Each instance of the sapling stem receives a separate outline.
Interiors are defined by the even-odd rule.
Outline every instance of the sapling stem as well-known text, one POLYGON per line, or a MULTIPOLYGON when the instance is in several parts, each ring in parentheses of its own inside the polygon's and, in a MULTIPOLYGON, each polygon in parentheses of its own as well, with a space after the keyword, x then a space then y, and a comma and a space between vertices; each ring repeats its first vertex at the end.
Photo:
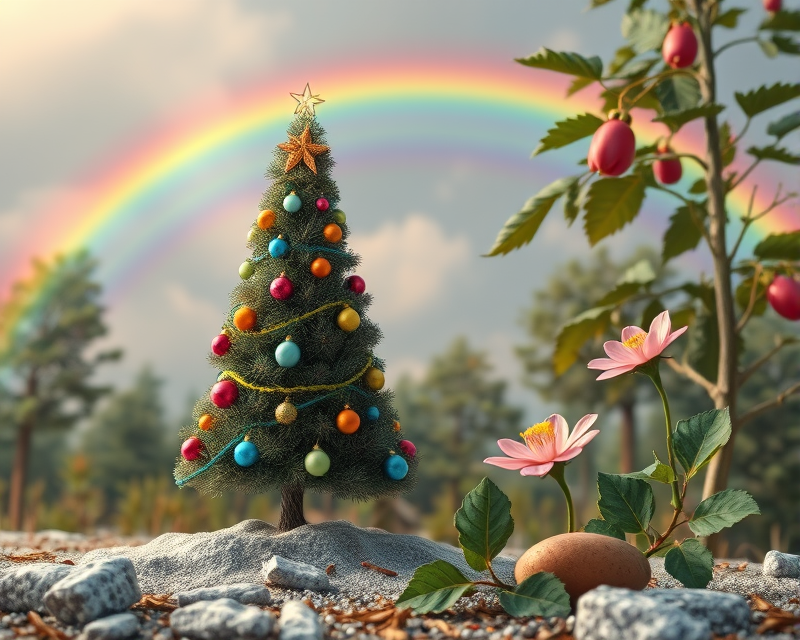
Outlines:
POLYGON ((568 533, 576 532, 575 517, 572 497, 564 476, 565 462, 555 462, 553 467, 549 473, 549 475, 555 479, 561 488, 565 496, 567 506, 568 522, 568 533))
POLYGON ((661 398, 665 415, 668 462, 673 474, 673 479, 671 484, 672 490, 672 499, 671 503, 676 510, 675 521, 683 506, 678 481, 678 475, 676 469, 672 434, 672 423, 668 399, 661 380, 657 364, 645 373, 653 382, 661 398))

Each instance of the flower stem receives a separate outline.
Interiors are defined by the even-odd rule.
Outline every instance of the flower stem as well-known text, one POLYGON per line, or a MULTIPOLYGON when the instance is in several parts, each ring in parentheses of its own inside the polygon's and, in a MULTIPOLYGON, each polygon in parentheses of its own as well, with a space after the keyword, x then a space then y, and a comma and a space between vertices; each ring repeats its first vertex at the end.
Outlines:
POLYGON ((567 506, 568 520, 568 533, 576 532, 574 509, 571 494, 564 476, 565 462, 555 462, 553 467, 549 473, 550 476, 554 478, 562 490, 565 496, 567 506))
POLYGON ((662 400, 665 415, 668 462, 673 474, 673 480, 671 484, 672 490, 672 499, 671 503, 677 512, 682 511, 682 501, 678 481, 678 475, 676 469, 672 434, 672 423, 668 399, 662 383, 657 365, 646 373, 653 382, 662 400))

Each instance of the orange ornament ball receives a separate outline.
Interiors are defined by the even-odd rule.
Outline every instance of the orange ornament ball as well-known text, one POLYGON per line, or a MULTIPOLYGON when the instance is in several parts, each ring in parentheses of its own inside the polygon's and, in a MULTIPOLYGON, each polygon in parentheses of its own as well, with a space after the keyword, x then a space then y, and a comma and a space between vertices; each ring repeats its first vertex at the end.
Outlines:
POLYGON ((326 277, 330 274, 331 270, 331 266, 328 260, 324 258, 316 258, 311 264, 310 270, 312 274, 318 278, 322 278, 326 277))
POLYGON ((257 223, 260 229, 265 230, 270 229, 274 225, 275 221, 275 213, 271 210, 262 210, 258 217, 257 223))
POLYGON ((345 434, 351 434, 358 430, 360 423, 360 419, 357 413, 348 407, 347 407, 337 415, 336 424, 339 431, 345 434))
POLYGON ((209 414, 203 414, 198 421, 198 425, 201 430, 208 431, 212 429, 214 425, 214 421, 213 417, 209 414))
POLYGON ((330 223, 324 227, 323 232, 324 237, 330 242, 336 243, 340 241, 342 237, 342 231, 338 224, 330 223))
POLYGON ((240 331, 247 331, 255 327, 257 320, 257 315, 255 311, 248 307, 241 307, 234 313, 234 324, 240 331))

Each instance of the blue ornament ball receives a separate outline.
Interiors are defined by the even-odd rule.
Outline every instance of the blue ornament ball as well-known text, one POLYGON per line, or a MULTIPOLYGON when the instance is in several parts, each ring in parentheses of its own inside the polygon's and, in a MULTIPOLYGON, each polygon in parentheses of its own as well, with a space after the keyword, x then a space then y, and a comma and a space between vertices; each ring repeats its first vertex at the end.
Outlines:
POLYGON ((289 250, 289 246, 287 242, 282 238, 278 237, 270 241, 268 248, 269 253, 272 258, 280 258, 284 256, 289 250))
POLYGON ((295 193, 291 193, 285 197, 283 201, 283 206, 286 211, 293 213, 299 211, 302 205, 301 199, 295 193))
POLYGON ((259 453, 257 447, 251 442, 247 441, 243 441, 236 446, 234 450, 234 460, 239 466, 246 467, 252 466, 259 458, 259 453))
POLYGON ((393 480, 401 480, 408 474, 408 465, 404 458, 396 454, 391 454, 384 462, 384 472, 386 476, 393 480))
POLYGON ((379 409, 375 406, 370 406, 366 411, 366 416, 368 420, 373 421, 377 420, 380 415, 379 409))
POLYGON ((287 368, 295 366, 299 362, 301 353, 298 345, 290 340, 286 340, 277 347, 275 353, 276 360, 279 365, 287 368))

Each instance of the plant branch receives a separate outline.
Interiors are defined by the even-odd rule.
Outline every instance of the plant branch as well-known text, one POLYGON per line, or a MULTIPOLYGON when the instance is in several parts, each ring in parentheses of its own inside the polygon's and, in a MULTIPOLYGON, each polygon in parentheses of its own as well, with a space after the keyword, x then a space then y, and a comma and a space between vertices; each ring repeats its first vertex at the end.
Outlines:
POLYGON ((735 330, 737 334, 741 332, 749 321, 755 306, 756 301, 759 299, 758 288, 759 279, 763 270, 761 263, 756 263, 753 275, 753 282, 751 288, 750 296, 747 307, 738 322, 735 330))
POLYGON ((494 571, 492 567, 491 562, 487 562, 488 570, 494 580, 494 584, 487 582, 476 582, 473 584, 486 584, 492 586, 499 586, 506 589, 510 590, 514 590, 514 587, 503 582, 498 578, 494 571))
POLYGON ((750 124, 752 120, 752 117, 748 116, 744 125, 739 135, 732 139, 729 145, 725 149, 726 152, 729 147, 736 145, 744 136, 749 128, 750 124))
POLYGON ((741 426, 762 414, 776 407, 781 405, 792 396, 800 392, 800 383, 795 383, 777 396, 771 400, 760 403, 739 417, 738 422, 740 427, 741 426))
POLYGON ((752 222, 752 214, 757 188, 758 185, 754 185, 751 195, 746 216, 742 218, 742 228, 738 237, 730 254, 729 259, 732 263, 743 240, 747 230, 752 222))
POLYGON ((644 554, 647 558, 656 553, 660 547, 667 539, 672 531, 680 525, 677 522, 682 511, 678 508, 675 508, 672 519, 668 527, 662 535, 654 542, 651 545, 644 554))
POLYGON ((755 361, 746 369, 742 372, 739 378, 739 387, 743 386, 749 379, 754 374, 767 362, 784 347, 791 344, 793 344, 797 341, 791 339, 787 339, 782 336, 776 341, 776 345, 769 351, 755 361))
POLYGON ((734 190, 744 182, 744 181, 756 167, 761 162, 761 158, 757 158, 742 174, 741 176, 731 184, 730 191, 734 190))
POLYGON ((669 366, 680 375, 682 375, 705 389, 709 396, 713 398, 717 391, 716 386, 697 371, 684 359, 682 363, 678 363, 674 358, 664 358, 669 366))
POLYGON ((742 38, 731 41, 722 46, 713 54, 714 58, 718 57, 721 53, 728 49, 738 45, 750 42, 755 42, 759 39, 754 36, 749 36, 751 37, 742 38))

